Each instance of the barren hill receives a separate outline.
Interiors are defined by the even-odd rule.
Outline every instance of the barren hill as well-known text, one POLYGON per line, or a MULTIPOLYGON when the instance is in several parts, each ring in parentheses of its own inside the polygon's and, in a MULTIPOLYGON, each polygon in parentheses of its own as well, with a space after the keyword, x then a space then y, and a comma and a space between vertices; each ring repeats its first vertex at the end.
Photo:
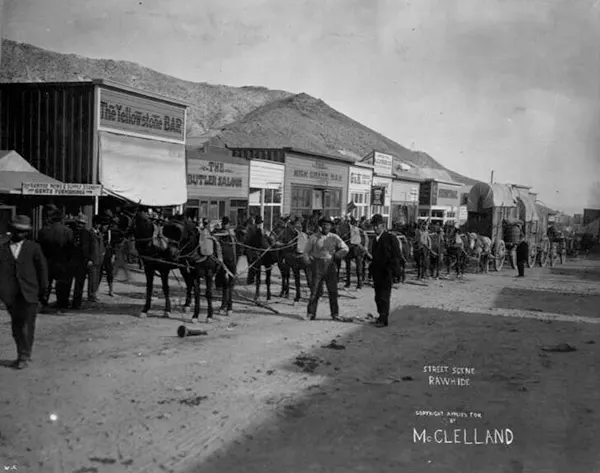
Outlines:
POLYGON ((27 44, 4 39, 2 43, 3 50, 0 68, 0 81, 9 82, 75 81, 97 78, 107 79, 175 99, 181 99, 194 105, 189 115, 188 134, 193 135, 202 134, 230 123, 259 107, 274 100, 292 96, 289 92, 268 89, 261 87, 234 87, 185 81, 150 69, 131 62, 89 58, 73 54, 61 54, 27 44))
POLYGON ((73 81, 103 78, 194 104, 189 115, 188 136, 213 136, 219 134, 230 147, 267 147, 290 146, 329 154, 362 157, 374 149, 394 155, 419 167, 447 170, 456 181, 472 185, 474 180, 448 170, 426 153, 409 150, 330 107, 324 102, 305 94, 297 94, 260 87, 234 87, 184 81, 131 62, 102 59, 92 59, 77 55, 57 53, 27 44, 4 40, 0 73, 0 81, 9 82, 73 81))

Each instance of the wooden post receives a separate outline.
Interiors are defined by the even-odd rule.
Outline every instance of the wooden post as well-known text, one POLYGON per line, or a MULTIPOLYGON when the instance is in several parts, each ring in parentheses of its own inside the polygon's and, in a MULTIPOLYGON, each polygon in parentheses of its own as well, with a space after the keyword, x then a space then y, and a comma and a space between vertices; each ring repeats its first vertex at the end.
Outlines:
POLYGON ((492 169, 491 174, 490 183, 493 184, 494 182, 494 172, 492 169))

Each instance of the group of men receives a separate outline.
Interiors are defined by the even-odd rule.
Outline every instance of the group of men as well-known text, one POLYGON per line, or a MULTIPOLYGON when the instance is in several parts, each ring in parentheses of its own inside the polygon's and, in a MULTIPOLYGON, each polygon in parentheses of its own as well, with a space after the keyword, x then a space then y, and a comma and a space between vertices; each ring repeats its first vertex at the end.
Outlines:
POLYGON ((126 229, 120 227, 119 216, 115 216, 109 211, 102 215, 95 215, 92 220, 92 227, 88 229, 88 217, 81 213, 71 219, 67 219, 59 209, 51 208, 46 221, 38 236, 38 241, 47 260, 49 280, 41 301, 44 308, 48 308, 52 286, 55 282, 56 302, 55 307, 58 315, 70 309, 77 310, 82 307, 84 286, 87 280, 87 298, 90 303, 97 302, 97 293, 102 277, 106 276, 110 296, 114 296, 113 285, 115 270, 122 268, 128 280, 129 274, 124 256, 125 234, 126 229), (69 304, 71 289, 73 290, 71 303, 69 304), (115 262, 119 263, 115 269, 115 262))

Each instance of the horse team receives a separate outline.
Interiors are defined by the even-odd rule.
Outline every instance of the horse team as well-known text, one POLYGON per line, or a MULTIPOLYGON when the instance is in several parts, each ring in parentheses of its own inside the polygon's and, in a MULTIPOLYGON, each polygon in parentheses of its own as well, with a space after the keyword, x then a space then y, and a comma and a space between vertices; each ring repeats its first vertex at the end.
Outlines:
MULTIPOLYGON (((281 287, 280 298, 290 298, 290 280, 293 273, 295 290, 294 303, 300 302, 302 294, 302 274, 310 282, 310 270, 302 255, 309 235, 318 231, 317 219, 281 218, 269 233, 263 229, 261 217, 250 219, 234 231, 229 231, 234 237, 229 240, 219 238, 203 225, 198 226, 189 219, 179 216, 165 222, 154 222, 145 210, 140 209, 132 220, 130 232, 134 237, 137 251, 143 263, 146 280, 146 300, 140 316, 146 316, 151 307, 154 275, 159 273, 165 298, 164 316, 168 317, 172 309, 168 281, 170 272, 179 269, 186 287, 185 311, 190 308, 194 296, 193 322, 198 319, 200 308, 200 282, 204 281, 207 306, 207 322, 213 319, 213 288, 216 276, 221 272, 226 277, 235 279, 240 277, 227 270, 222 261, 222 245, 233 244, 238 257, 245 254, 248 262, 247 282, 255 286, 254 300, 260 300, 263 269, 267 302, 271 299, 271 272, 276 265, 281 273, 281 287)), ((426 222, 392 230, 399 242, 401 251, 401 276, 396 282, 405 282, 407 263, 414 261, 418 279, 439 278, 442 265, 446 265, 448 275, 455 268, 457 277, 461 277, 471 260, 476 260, 479 270, 487 273, 492 249, 490 238, 472 233, 462 233, 454 226, 428 228, 426 222)), ((370 249, 375 236, 366 225, 359 225, 353 217, 334 220, 334 231, 348 244, 349 252, 343 261, 338 262, 338 280, 345 262, 345 287, 350 287, 354 268, 358 290, 370 279, 370 249)))

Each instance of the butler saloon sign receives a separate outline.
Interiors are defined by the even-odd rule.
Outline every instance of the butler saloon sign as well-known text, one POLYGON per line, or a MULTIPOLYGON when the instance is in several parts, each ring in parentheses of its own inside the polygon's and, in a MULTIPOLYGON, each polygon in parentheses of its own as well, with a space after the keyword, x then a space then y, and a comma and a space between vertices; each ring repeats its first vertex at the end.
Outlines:
POLYGON ((137 133, 183 141, 185 137, 185 108, 155 100, 140 97, 108 89, 100 89, 100 127, 127 132, 137 133))
POLYGON ((206 160, 188 159, 187 183, 188 195, 191 197, 198 196, 202 197, 209 196, 236 198, 247 198, 249 189, 249 166, 235 163, 208 161, 206 160))

